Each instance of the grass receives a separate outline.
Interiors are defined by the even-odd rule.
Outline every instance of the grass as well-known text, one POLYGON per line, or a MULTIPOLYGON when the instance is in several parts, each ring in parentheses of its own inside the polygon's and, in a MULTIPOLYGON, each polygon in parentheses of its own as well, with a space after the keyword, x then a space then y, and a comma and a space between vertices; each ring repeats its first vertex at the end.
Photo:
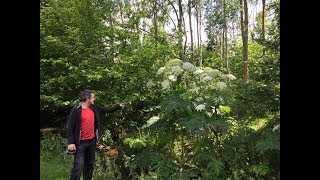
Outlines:
POLYGON ((53 151, 41 149, 40 158, 40 179, 43 180, 64 180, 69 179, 70 174, 73 162, 73 156, 67 155, 68 154, 62 155, 63 152, 59 153, 53 151))
MULTIPOLYGON (((62 153, 64 152, 59 152, 59 153, 52 150, 46 149, 41 149, 40 158, 40 180, 69 180, 70 177, 70 173, 73 165, 73 156, 62 153)), ((95 167, 93 177, 94 180, 109 180, 113 179, 111 174, 105 174, 109 177, 102 176, 100 174, 99 176, 97 172, 99 168, 95 167)), ((99 158, 98 154, 96 154, 96 158, 99 158)), ((109 173, 113 173, 109 169, 109 173)), ((81 176, 81 180, 83 179, 81 176)))
MULTIPOLYGON (((72 167, 73 167, 73 156, 65 153, 65 147, 67 143, 65 138, 58 134, 54 134, 49 132, 44 132, 41 139, 40 160, 40 180, 69 180, 72 167)), ((96 161, 93 174, 93 180, 108 180, 114 179, 114 170, 108 160, 107 164, 107 169, 105 170, 102 169, 100 157, 98 152, 96 150, 96 161)))

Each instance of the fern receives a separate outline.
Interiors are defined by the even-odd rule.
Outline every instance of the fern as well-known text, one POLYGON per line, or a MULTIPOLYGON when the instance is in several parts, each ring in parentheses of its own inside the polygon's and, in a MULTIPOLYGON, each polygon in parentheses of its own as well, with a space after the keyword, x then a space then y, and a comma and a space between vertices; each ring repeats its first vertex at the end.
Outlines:
POLYGON ((177 180, 182 180, 193 179, 198 177, 197 172, 194 170, 181 170, 183 171, 178 171, 173 174, 173 175, 168 178, 169 179, 175 180, 179 179, 177 180))
POLYGON ((205 124, 204 117, 197 114, 195 114, 190 118, 180 118, 179 124, 186 129, 189 134, 193 136, 198 136, 204 134, 205 130, 205 124))
POLYGON ((154 167, 160 159, 160 158, 157 152, 153 151, 148 151, 146 152, 140 153, 136 155, 132 155, 130 158, 131 163, 130 166, 134 169, 138 169, 148 171, 150 171, 154 169, 154 167))
POLYGON ((194 159, 197 163, 199 166, 204 177, 216 177, 220 176, 224 168, 224 163, 220 160, 216 158, 210 154, 206 153, 198 153, 194 159))
POLYGON ((159 179, 167 179, 171 176, 176 172, 178 171, 178 166, 177 162, 174 158, 167 154, 165 154, 159 153, 159 159, 157 163, 154 167, 155 171, 159 176, 159 179))
POLYGON ((254 173, 256 175, 262 177, 260 176, 265 176, 269 171, 269 167, 265 165, 261 164, 262 165, 252 165, 250 168, 250 172, 254 173))
POLYGON ((255 146, 256 150, 261 154, 265 153, 267 151, 271 150, 275 150, 280 151, 280 138, 279 133, 267 133, 264 139, 258 141, 256 145, 255 146))
POLYGON ((160 104, 166 112, 171 112, 172 110, 177 111, 183 112, 188 111, 190 112, 192 105, 191 103, 184 100, 180 98, 175 96, 170 96, 172 97, 166 97, 160 104))
POLYGON ((214 118, 216 117, 208 118, 207 120, 207 124, 208 126, 213 128, 215 130, 219 131, 221 133, 225 133, 230 128, 232 124, 228 122, 227 118, 219 116, 218 117, 214 118))
POLYGON ((172 176, 175 172, 178 172, 178 166, 176 162, 172 157, 167 154, 160 153, 155 151, 145 151, 145 152, 137 154, 138 155, 131 155, 130 160, 129 167, 134 175, 135 172, 141 172, 141 179, 148 177, 150 179, 157 177, 155 178, 159 179, 167 179, 172 176))
POLYGON ((223 169, 224 169, 224 165, 222 161, 212 158, 212 161, 208 164, 207 169, 206 167, 207 172, 211 172, 209 173, 210 175, 219 176, 221 174, 223 169))

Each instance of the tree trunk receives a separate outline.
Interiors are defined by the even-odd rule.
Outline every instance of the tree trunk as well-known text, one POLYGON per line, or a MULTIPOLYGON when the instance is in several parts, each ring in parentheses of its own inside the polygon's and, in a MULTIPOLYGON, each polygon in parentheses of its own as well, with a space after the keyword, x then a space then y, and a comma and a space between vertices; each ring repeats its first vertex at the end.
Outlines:
POLYGON ((125 5, 121 2, 119 6, 120 6, 120 12, 121 22, 123 25, 124 21, 124 16, 123 11, 124 13, 124 7, 123 6, 125 5))
POLYGON ((199 31, 199 9, 198 8, 199 4, 197 2, 196 5, 196 22, 197 36, 197 43, 198 51, 200 46, 199 39, 200 36, 198 35, 200 34, 199 31))
MULTIPOLYGON (((119 6, 120 6, 120 14, 121 24, 124 24, 124 11, 125 7, 123 6, 125 6, 124 2, 121 2, 119 6)), ((126 38, 121 38, 121 48, 126 49, 127 43, 127 38, 125 37, 126 38)), ((131 30, 130 28, 129 32, 131 30)))
POLYGON ((265 0, 262 0, 262 35, 263 47, 262 52, 263 50, 263 56, 262 56, 264 60, 265 54, 265 48, 264 44, 265 40, 265 0))
POLYGON ((201 64, 203 63, 202 60, 202 39, 201 34, 202 18, 202 8, 201 10, 202 6, 202 0, 199 0, 199 14, 200 12, 199 16, 200 20, 199 18, 199 64, 202 68, 203 65, 201 64))
POLYGON ((184 30, 185 42, 183 48, 184 49, 183 53, 184 51, 183 56, 185 60, 186 51, 187 43, 187 36, 186 31, 187 33, 186 29, 185 20, 183 15, 183 24, 184 30))
POLYGON ((154 31, 155 35, 155 45, 157 48, 158 34, 158 27, 157 20, 158 22, 157 17, 157 0, 154 0, 153 16, 154 31))
MULTIPOLYGON (((221 26, 222 25, 220 40, 221 38, 221 52, 220 50, 221 56, 220 54, 221 60, 221 68, 223 71, 225 64, 225 46, 224 39, 225 41, 224 34, 224 23, 222 22, 221 26)), ((224 17, 223 12, 224 12, 223 10, 223 6, 224 0, 220 0, 219 4, 220 12, 223 15, 222 20, 223 22, 224 21, 224 17)))
POLYGON ((235 32, 234 21, 232 21, 232 40, 236 39, 235 38, 235 32))
POLYGON ((142 32, 143 36, 142 37, 142 42, 144 40, 147 35, 146 31, 147 33, 147 18, 143 18, 142 23, 142 30, 143 28, 142 32))
POLYGON ((221 31, 220 36, 220 43, 219 41, 220 47, 220 52, 221 66, 221 70, 223 67, 224 56, 223 47, 223 31, 221 31))
MULTIPOLYGON (((173 3, 169 0, 168 1, 169 3, 172 7, 176 15, 177 20, 179 20, 179 16, 177 11, 173 3)), ((170 15, 169 16, 169 17, 174 25, 176 31, 176 25, 174 21, 170 15)))
POLYGON ((188 6, 189 22, 190 29, 191 45, 191 62, 194 63, 194 56, 193 41, 193 34, 192 29, 191 16, 192 18, 191 9, 191 2, 192 4, 191 0, 188 0, 188 6))
POLYGON ((180 51, 179 53, 179 57, 182 61, 184 60, 183 53, 183 39, 182 24, 183 13, 182 10, 182 0, 178 0, 179 11, 178 26, 178 37, 179 37, 178 41, 179 51, 180 51))
POLYGON ((243 46, 243 64, 244 62, 243 69, 243 79, 244 83, 248 83, 249 76, 248 63, 248 15, 247 0, 240 0, 241 10, 241 30, 243 46), (244 14, 244 18, 243 16, 244 14))
POLYGON ((112 62, 115 63, 115 48, 114 43, 115 45, 114 40, 115 42, 114 37, 114 29, 113 22, 112 11, 110 11, 109 15, 110 25, 111 31, 110 44, 111 48, 110 46, 111 54, 112 62))
POLYGON ((224 52, 224 56, 225 66, 228 74, 230 74, 228 62, 228 51, 227 47, 228 49, 227 42, 227 24, 226 11, 225 0, 222 0, 223 17, 223 33, 224 37, 223 35, 224 49, 223 47, 224 52))

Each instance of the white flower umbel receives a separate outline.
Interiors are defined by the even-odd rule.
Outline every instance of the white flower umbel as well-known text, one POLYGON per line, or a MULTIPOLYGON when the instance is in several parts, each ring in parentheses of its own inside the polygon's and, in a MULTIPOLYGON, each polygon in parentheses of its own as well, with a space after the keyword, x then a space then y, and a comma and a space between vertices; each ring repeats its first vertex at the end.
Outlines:
POLYGON ((195 82, 191 82, 189 85, 188 91, 193 93, 198 94, 200 89, 200 88, 195 82))
POLYGON ((203 101, 203 98, 201 97, 197 97, 195 100, 198 102, 203 101))
POLYGON ((151 80, 147 82, 146 86, 149 88, 155 85, 155 83, 151 80))
POLYGON ((219 104, 222 104, 224 101, 222 97, 220 96, 218 97, 213 97, 213 101, 219 104))
POLYGON ((274 126, 272 130, 275 131, 278 129, 280 129, 280 124, 278 124, 274 126))
POLYGON ((159 120, 161 118, 158 116, 154 116, 150 118, 147 122, 149 125, 153 124, 159 120))
POLYGON ((229 80, 228 79, 228 77, 227 76, 223 74, 222 76, 221 74, 221 79, 225 81, 229 80))
POLYGON ((173 72, 175 74, 180 74, 178 73, 183 72, 183 69, 179 66, 172 66, 171 68, 171 72, 173 72))
POLYGON ((217 82, 216 85, 218 89, 223 89, 227 87, 226 83, 224 82, 217 82))
POLYGON ((210 68, 211 67, 205 67, 204 69, 204 73, 205 73, 211 76, 217 76, 221 74, 221 72, 219 70, 210 68))
POLYGON ((163 73, 166 68, 167 67, 163 67, 159 68, 159 70, 157 71, 157 75, 159 75, 163 73))
POLYGON ((160 118, 159 116, 154 116, 150 118, 145 125, 142 126, 142 130, 143 129, 152 125, 157 122, 160 118))
POLYGON ((212 113, 215 113, 220 114, 220 113, 219 109, 214 109, 216 108, 212 107, 212 113))
POLYGON ((182 69, 192 70, 196 67, 194 65, 188 62, 184 62, 182 66, 182 69))
POLYGON ((169 75, 168 78, 169 80, 174 82, 175 80, 176 82, 177 78, 175 75, 169 75))
POLYGON ((216 75, 220 75, 222 73, 218 70, 214 69, 211 71, 211 75, 216 76, 216 75))
POLYGON ((198 111, 203 111, 201 110, 205 109, 205 104, 201 104, 197 106, 194 108, 198 111))
POLYGON ((212 77, 207 75, 205 75, 201 77, 201 81, 207 81, 212 80, 212 77))
POLYGON ((210 73, 214 70, 210 67, 205 67, 204 70, 205 73, 210 73))
POLYGON ((231 80, 235 80, 237 78, 235 76, 231 74, 227 74, 226 77, 227 77, 231 80))
POLYGON ((170 88, 170 82, 167 80, 163 80, 165 81, 161 82, 162 88, 162 90, 166 90, 166 89, 170 88))
POLYGON ((204 70, 200 69, 198 69, 193 72, 196 76, 197 75, 200 74, 204 72, 204 70))

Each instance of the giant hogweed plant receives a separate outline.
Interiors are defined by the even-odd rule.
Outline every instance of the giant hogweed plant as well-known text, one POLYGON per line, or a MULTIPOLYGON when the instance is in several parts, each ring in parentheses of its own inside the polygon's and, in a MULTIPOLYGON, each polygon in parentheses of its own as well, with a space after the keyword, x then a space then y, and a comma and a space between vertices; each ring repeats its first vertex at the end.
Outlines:
POLYGON ((146 85, 150 92, 159 95, 161 102, 158 107, 154 107, 159 113, 149 119, 142 128, 150 133, 154 133, 155 140, 162 144, 161 150, 166 150, 171 154, 178 156, 179 161, 178 165, 180 172, 189 172, 190 169, 199 170, 202 176, 213 177, 218 177, 221 175, 224 165, 219 154, 221 152, 223 136, 228 130, 231 125, 232 120, 229 116, 230 108, 228 105, 232 99, 233 94, 230 87, 232 80, 237 79, 231 74, 224 74, 219 70, 208 67, 197 67, 188 62, 183 62, 177 58, 169 61, 162 67, 160 67, 156 74, 146 85), (194 158, 188 157, 187 147, 191 147, 195 154, 194 158), (168 143, 162 143, 159 137, 163 137, 165 133, 166 135, 168 143), (203 157, 211 157, 212 163, 205 163, 203 157))
POLYGON ((223 122, 227 123, 228 115, 231 110, 228 105, 232 99, 232 92, 228 85, 236 78, 231 74, 224 74, 218 70, 210 67, 196 67, 192 64, 188 62, 183 62, 177 58, 167 62, 165 66, 160 68, 157 72, 155 77, 149 81, 146 85, 152 92, 160 92, 160 97, 162 100, 159 107, 160 113, 150 119, 144 127, 157 126, 166 125, 164 126, 173 125, 178 126, 186 130, 187 133, 193 136, 203 135, 208 128, 214 131, 224 132, 226 129, 226 124, 223 125, 223 122))

